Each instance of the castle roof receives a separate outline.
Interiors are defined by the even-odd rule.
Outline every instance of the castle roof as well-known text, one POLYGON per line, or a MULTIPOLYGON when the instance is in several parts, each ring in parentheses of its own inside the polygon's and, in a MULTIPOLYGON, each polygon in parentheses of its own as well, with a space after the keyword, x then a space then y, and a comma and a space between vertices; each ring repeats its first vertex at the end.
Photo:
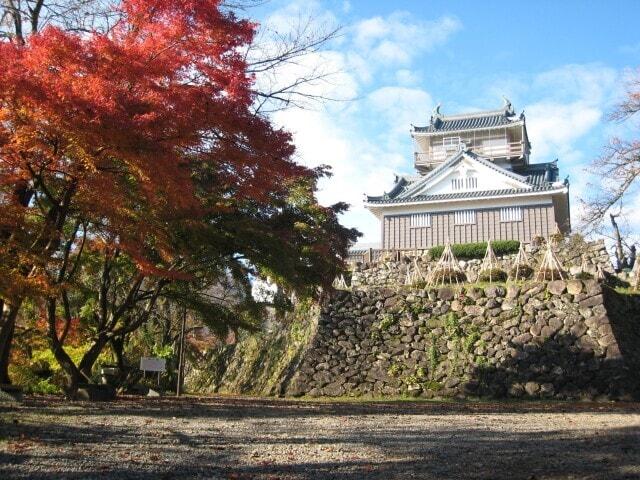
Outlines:
POLYGON ((420 202, 422 203, 434 201, 484 198, 488 197, 525 195, 533 193, 558 190, 558 188, 551 185, 547 185, 539 187, 516 189, 504 189, 476 191, 469 191, 429 195, 420 195, 407 198, 401 198, 367 197, 367 204, 398 204, 420 202))
POLYGON ((517 125, 524 121, 524 113, 516 115, 510 102, 505 97, 505 103, 502 109, 446 116, 440 113, 440 104, 437 105, 432 114, 429 125, 421 127, 417 126, 412 127, 412 133, 432 134, 489 128, 493 128, 517 125))
POLYGON ((366 204, 391 204, 463 199, 518 195, 556 190, 559 188, 557 184, 559 171, 557 165, 557 161, 535 164, 529 164, 515 167, 511 170, 504 168, 485 158, 469 150, 461 150, 435 169, 426 175, 417 177, 407 176, 396 176, 395 183, 391 191, 381 196, 366 196, 366 204), (477 162, 516 182, 517 188, 503 189, 463 191, 430 195, 424 193, 424 188, 432 179, 440 174, 445 170, 450 169, 464 158, 477 162))

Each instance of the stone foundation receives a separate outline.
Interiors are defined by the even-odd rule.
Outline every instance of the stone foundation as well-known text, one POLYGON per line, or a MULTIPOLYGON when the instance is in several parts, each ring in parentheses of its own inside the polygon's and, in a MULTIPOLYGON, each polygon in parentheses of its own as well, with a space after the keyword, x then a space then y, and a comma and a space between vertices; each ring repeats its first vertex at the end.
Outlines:
POLYGON ((640 369, 640 298, 634 295, 620 295, 594 280, 570 280, 519 285, 492 285, 482 288, 472 285, 426 290, 402 288, 371 288, 367 290, 339 291, 323 307, 312 343, 286 390, 287 395, 333 396, 386 395, 406 395, 428 397, 515 397, 573 399, 627 399, 638 396, 638 373, 640 369))

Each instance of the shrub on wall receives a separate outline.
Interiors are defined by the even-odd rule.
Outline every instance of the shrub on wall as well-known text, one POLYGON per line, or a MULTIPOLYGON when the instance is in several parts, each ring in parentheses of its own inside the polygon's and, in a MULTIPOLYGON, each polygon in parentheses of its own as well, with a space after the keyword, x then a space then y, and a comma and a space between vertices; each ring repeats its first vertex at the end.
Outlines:
POLYGON ((510 278, 516 280, 524 280, 529 279, 534 275, 534 270, 530 266, 526 265, 520 265, 517 269, 514 267, 510 270, 509 275, 510 278))
MULTIPOLYGON (((487 242, 478 242, 474 243, 456 244, 452 245, 452 250, 456 258, 465 259, 483 259, 487 246, 487 242)), ((492 247, 495 254, 499 256, 517 253, 519 248, 520 242, 515 240, 498 240, 496 241, 492 241, 492 247)), ((440 257, 444 249, 444 246, 435 246, 430 249, 429 252, 432 258, 436 259, 440 257)))
POLYGON ((484 270, 479 273, 478 280, 481 282, 503 282, 507 280, 507 274, 504 270, 497 268, 484 270))

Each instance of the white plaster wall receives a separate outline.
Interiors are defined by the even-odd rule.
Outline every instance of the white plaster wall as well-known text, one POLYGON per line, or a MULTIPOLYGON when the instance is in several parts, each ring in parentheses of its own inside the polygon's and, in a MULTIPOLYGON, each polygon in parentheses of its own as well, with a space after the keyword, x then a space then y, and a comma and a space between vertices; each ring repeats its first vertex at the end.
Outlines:
POLYGON ((418 194, 421 195, 430 195, 469 191, 483 191, 501 189, 506 189, 523 188, 522 183, 512 179, 480 163, 464 158, 451 169, 444 172, 437 176, 424 187, 418 194), (477 177, 477 187, 472 189, 463 188, 459 190, 453 190, 451 180, 457 178, 465 178, 470 175, 477 177))

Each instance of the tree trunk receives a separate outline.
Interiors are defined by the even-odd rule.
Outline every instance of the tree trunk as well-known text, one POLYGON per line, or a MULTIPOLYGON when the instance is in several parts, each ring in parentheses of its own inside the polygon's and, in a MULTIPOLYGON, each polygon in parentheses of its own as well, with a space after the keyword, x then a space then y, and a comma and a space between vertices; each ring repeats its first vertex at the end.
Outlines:
POLYGON ((124 356, 124 350, 125 340, 124 336, 119 336, 111 339, 110 342, 112 350, 116 358, 117 365, 120 372, 124 372, 125 367, 124 356))
POLYGON ((615 246, 615 252, 617 263, 617 271, 621 271, 626 265, 626 260, 624 255, 624 251, 619 227, 615 219, 618 215, 610 214, 610 217, 614 232, 615 246))
POLYGON ((10 380, 8 370, 10 355, 15 329, 15 325, 20 306, 19 304, 17 305, 4 304, 0 313, 0 384, 9 384, 10 380))
POLYGON ((47 303, 48 321, 48 333, 51 350, 60 366, 67 376, 67 383, 64 389, 69 397, 74 397, 77 391, 78 385, 81 381, 87 381, 80 371, 66 352, 63 347, 63 343, 58 339, 56 328, 56 303, 55 298, 50 298, 47 303))
POLYGON ((90 379, 92 375, 92 369, 96 361, 108 343, 109 339, 104 333, 98 335, 93 344, 83 357, 78 367, 81 373, 88 379, 90 379))

